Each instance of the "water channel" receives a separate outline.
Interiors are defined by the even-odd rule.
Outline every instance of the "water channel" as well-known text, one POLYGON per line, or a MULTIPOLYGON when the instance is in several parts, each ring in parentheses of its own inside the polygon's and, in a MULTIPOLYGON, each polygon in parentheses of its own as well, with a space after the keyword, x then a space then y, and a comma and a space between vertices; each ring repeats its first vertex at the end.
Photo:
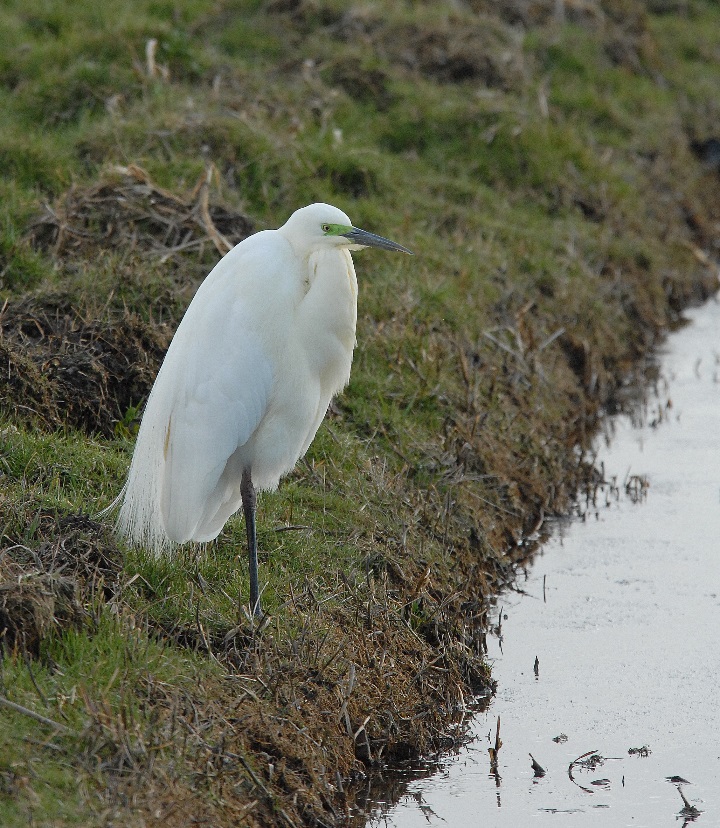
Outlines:
POLYGON ((518 591, 499 597, 496 620, 501 620, 500 635, 487 639, 498 690, 487 710, 475 716, 472 741, 459 755, 445 759, 432 776, 417 772, 398 805, 379 804, 371 824, 393 828, 448 825, 519 828, 526 826, 631 826, 638 828, 681 825, 720 826, 720 293, 713 301, 686 314, 691 323, 670 336, 660 352, 660 377, 644 406, 644 416, 618 416, 598 444, 598 456, 607 484, 598 492, 596 503, 580 504, 582 515, 557 528, 534 560, 518 591), (494 746, 499 717, 501 745, 495 770, 491 769, 488 748, 494 746), (530 754, 545 774, 535 775, 530 754))

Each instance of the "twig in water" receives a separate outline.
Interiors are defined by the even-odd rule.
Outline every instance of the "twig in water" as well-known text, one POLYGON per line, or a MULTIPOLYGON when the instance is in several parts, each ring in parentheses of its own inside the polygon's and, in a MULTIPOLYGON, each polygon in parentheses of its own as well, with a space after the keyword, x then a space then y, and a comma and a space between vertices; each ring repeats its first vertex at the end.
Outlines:
POLYGON ((546 775, 546 771, 535 759, 530 753, 529 755, 531 759, 532 767, 535 777, 543 777, 546 775))
POLYGON ((491 772, 496 774, 498 769, 497 765, 499 756, 499 751, 502 746, 502 742, 500 738, 500 717, 498 716, 497 720, 495 742, 494 746, 491 746, 488 750, 490 757, 491 772))
POLYGON ((601 764, 605 761, 599 755, 597 749, 591 750, 581 755, 571 762, 568 767, 568 774, 571 781, 587 793, 594 793, 594 791, 580 784, 573 776, 573 767, 576 765, 586 769, 590 767, 594 768, 599 764, 601 764), (591 763, 588 757, 595 757, 596 755, 599 761, 591 763))
POLYGON ((683 801, 684 805, 683 809, 681 811, 681 815, 689 817, 696 817, 700 815, 701 811, 689 802, 683 793, 680 787, 678 785, 677 789, 683 801))

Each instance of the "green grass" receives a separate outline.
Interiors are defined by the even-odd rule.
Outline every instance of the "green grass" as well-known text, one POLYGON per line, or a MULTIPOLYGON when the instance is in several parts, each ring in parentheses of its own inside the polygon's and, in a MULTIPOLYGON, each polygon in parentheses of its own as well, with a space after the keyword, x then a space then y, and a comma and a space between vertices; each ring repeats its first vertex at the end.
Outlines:
MULTIPOLYGON (((213 672, 213 664, 155 643, 145 633, 106 613, 101 613, 93 633, 67 631, 62 637, 46 641, 40 660, 30 667, 20 658, 3 660, 3 695, 19 705, 57 721, 63 730, 39 723, 23 714, 3 709, 0 773, 4 794, 0 798, 0 819, 3 825, 97 825, 102 793, 103 764, 117 767, 120 750, 145 743, 137 737, 153 727, 141 690, 154 682, 189 688, 213 672), (88 726, 88 719, 95 719, 95 728, 88 726), (84 769, 79 779, 78 768, 84 769)), ((170 746, 157 746, 157 753, 165 755, 170 746)), ((123 760, 132 769, 132 754, 123 760)))
MULTIPOLYGON (((127 310, 153 322, 175 326, 201 278, 218 258, 210 246, 171 265, 150 254, 118 248, 59 257, 30 243, 27 230, 44 205, 110 177, 113 166, 142 166, 161 188, 188 194, 211 163, 217 170, 211 198, 250 216, 259 228, 277 226, 299 205, 322 199, 345 209, 357 225, 397 240, 416 252, 414 259, 365 251, 354 257, 360 285, 358 343, 349 387, 305 457, 276 493, 262 495, 258 517, 265 603, 286 638, 298 623, 292 597, 306 589, 330 606, 341 579, 358 584, 389 561, 414 579, 431 563, 438 592, 447 596, 467 586, 467 570, 457 560, 480 534, 483 553, 504 561, 511 535, 541 508, 551 511, 563 503, 559 480, 581 439, 580 414, 602 402, 618 372, 709 278, 691 248, 709 241, 693 233, 683 217, 696 204, 709 226, 717 206, 688 141, 716 134, 720 13, 715 3, 690 0, 691 14, 642 15, 643 35, 626 56, 613 57, 613 35, 584 20, 531 27, 521 39, 500 18, 484 18, 452 3, 378 4, 356 9, 340 1, 297 4, 295 11, 268 10, 268 3, 195 0, 118 0, 111 4, 7 0, 0 9, 0 306, 31 294, 68 294, 87 314, 113 321, 127 310), (457 50, 459 34, 473 32, 479 49, 506 74, 488 84, 480 77, 449 83, 422 50, 427 38, 457 50), (157 39, 155 77, 148 76, 145 44, 157 39)), ((2 693, 17 702, 60 721, 71 733, 53 735, 28 717, 0 710, 0 824, 94 825, 112 772, 92 757, 125 738, 123 733, 150 732, 154 705, 143 701, 149 678, 173 688, 213 679, 222 672, 214 660, 164 641, 151 631, 201 628, 222 637, 238 621, 237 594, 248 597, 244 523, 233 518, 220 538, 205 549, 189 546, 170 561, 123 548, 123 609, 89 606, 92 625, 47 640, 32 669, 38 693, 24 658, 6 654, 2 672, 2 693), (107 705, 103 749, 87 729, 107 705)), ((113 500, 123 482, 132 451, 132 416, 119 421, 115 439, 58 429, 0 410, 0 527, 3 547, 49 541, 41 532, 42 516, 97 512, 113 500)), ((157 750, 157 763, 169 761, 172 745, 157 750)))

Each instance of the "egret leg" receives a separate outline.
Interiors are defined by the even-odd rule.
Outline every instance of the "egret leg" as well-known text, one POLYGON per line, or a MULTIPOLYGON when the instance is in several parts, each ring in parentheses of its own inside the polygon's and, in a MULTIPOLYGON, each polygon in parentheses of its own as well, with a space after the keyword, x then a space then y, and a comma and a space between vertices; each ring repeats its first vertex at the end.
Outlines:
POLYGON ((248 542, 250 589, 250 606, 254 617, 260 617, 262 613, 260 601, 258 570, 256 526, 256 493, 252 481, 250 471, 244 470, 241 482, 241 495, 248 542))

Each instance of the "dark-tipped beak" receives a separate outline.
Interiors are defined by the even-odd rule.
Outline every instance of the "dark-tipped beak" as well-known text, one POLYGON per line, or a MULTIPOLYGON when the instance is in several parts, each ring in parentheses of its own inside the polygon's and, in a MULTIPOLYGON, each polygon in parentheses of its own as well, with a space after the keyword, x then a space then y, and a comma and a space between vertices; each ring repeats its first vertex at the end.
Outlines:
POLYGON ((410 255, 414 255, 410 250, 391 240, 358 228, 353 228, 349 232, 342 234, 355 244, 365 247, 374 247, 382 249, 402 252, 410 255))

